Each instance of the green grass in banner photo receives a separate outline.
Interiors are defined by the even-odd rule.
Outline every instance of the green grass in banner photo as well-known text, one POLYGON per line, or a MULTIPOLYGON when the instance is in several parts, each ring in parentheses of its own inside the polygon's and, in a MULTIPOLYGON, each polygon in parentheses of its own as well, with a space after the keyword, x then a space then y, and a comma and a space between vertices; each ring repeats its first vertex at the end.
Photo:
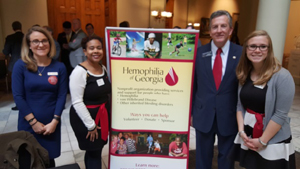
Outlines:
POLYGON ((192 60, 194 56, 195 44, 195 34, 190 34, 172 33, 163 33, 162 48, 161 58, 168 59, 183 59, 192 60), (179 54, 175 49, 176 45, 179 44, 180 44, 181 40, 183 46, 180 46, 179 50, 179 54))

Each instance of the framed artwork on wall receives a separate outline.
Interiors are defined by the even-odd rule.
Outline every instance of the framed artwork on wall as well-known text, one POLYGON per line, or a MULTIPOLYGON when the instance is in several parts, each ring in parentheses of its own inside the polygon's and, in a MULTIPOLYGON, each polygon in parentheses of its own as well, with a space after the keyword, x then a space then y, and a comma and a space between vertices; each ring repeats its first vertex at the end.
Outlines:
POLYGON ((230 39, 231 41, 232 42, 237 44, 240 45, 240 43, 238 35, 238 27, 239 13, 233 13, 232 15, 232 19, 233 31, 230 39))
POLYGON ((209 18, 206 18, 202 17, 200 23, 201 23, 200 26, 200 38, 210 38, 209 27, 209 18))
POLYGON ((235 27, 235 23, 238 22, 239 19, 239 15, 241 14, 237 13, 233 13, 232 15, 232 19, 233 29, 235 27))

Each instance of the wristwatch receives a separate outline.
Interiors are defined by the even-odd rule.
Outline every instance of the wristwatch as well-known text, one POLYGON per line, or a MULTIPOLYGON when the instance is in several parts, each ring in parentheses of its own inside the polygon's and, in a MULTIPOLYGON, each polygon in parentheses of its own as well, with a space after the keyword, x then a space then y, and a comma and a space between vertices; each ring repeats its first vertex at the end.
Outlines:
POLYGON ((54 116, 53 119, 57 120, 59 123, 61 120, 61 118, 57 116, 54 116))

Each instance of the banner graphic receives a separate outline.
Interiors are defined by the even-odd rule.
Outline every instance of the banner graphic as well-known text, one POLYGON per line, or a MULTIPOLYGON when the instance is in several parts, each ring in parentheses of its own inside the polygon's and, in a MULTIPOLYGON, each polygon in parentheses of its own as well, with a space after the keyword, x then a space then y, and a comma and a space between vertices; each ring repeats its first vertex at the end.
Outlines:
POLYGON ((152 29, 126 28, 106 27, 106 40, 107 62, 108 69, 112 86, 111 132, 110 133, 109 168, 114 169, 137 169, 170 168, 181 169, 188 168, 190 119, 193 81, 193 72, 197 47, 199 32, 195 30, 163 29, 152 29))

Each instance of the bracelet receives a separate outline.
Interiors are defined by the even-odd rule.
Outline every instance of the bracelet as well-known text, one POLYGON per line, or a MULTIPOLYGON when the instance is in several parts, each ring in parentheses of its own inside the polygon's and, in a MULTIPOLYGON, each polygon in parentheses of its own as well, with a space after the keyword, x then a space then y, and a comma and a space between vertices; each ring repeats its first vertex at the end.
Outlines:
POLYGON ((263 140, 262 142, 260 138, 258 138, 258 140, 263 146, 267 146, 268 144, 263 142, 263 140))
POLYGON ((33 126, 38 122, 38 121, 36 119, 36 122, 30 125, 33 126))
POLYGON ((29 120, 26 122, 30 123, 36 118, 34 117, 29 120))
POLYGON ((96 124, 95 127, 92 129, 87 131, 94 131, 97 126, 96 124))
POLYGON ((238 133, 241 138, 241 134, 246 132, 244 131, 244 129, 243 131, 239 131, 238 133))
POLYGON ((57 120, 59 123, 61 121, 60 117, 56 116, 54 116, 53 119, 57 120))

